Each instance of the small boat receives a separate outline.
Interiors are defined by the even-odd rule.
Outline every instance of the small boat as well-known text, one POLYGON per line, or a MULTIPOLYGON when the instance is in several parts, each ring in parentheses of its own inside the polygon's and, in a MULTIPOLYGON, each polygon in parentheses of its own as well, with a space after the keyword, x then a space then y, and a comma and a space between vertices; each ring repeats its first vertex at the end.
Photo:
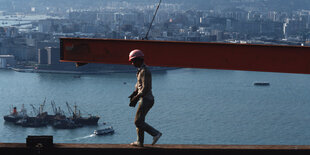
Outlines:
POLYGON ((254 82, 254 85, 257 86, 270 86, 270 83, 268 82, 254 82))
POLYGON ((97 135, 101 135, 114 134, 114 130, 112 126, 106 128, 105 129, 95 130, 94 129, 94 134, 97 135))

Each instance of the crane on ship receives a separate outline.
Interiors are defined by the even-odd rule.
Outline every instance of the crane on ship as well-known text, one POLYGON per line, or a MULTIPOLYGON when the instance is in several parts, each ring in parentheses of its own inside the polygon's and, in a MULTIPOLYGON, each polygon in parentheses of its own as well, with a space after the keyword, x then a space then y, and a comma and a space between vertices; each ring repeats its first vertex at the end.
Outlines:
POLYGON ((51 103, 52 109, 54 114, 56 115, 58 113, 56 105, 54 101, 52 99, 51 103))
POLYGON ((54 115, 64 116, 64 111, 60 109, 62 108, 58 107, 58 109, 55 103, 56 102, 52 100, 51 103, 52 108, 54 115))
POLYGON ((78 114, 77 111, 77 107, 75 103, 74 108, 74 112, 67 101, 66 104, 66 105, 69 113, 73 115, 73 119, 74 118, 80 117, 80 110, 78 114))
POLYGON ((46 102, 46 97, 43 102, 44 103, 40 105, 39 110, 39 114, 42 114, 43 113, 46 102))
POLYGON ((39 110, 32 104, 29 105, 32 107, 32 108, 35 116, 39 115, 39 110))

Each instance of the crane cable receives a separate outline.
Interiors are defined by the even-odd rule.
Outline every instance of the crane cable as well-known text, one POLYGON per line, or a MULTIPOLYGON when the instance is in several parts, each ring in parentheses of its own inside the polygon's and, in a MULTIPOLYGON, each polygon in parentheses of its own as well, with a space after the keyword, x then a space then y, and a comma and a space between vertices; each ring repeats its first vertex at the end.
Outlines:
POLYGON ((144 40, 148 40, 148 36, 150 31, 152 27, 153 22, 157 14, 159 8, 162 1, 163 0, 160 0, 158 4, 155 12, 149 27, 147 32, 144 38, 141 39, 144 40))

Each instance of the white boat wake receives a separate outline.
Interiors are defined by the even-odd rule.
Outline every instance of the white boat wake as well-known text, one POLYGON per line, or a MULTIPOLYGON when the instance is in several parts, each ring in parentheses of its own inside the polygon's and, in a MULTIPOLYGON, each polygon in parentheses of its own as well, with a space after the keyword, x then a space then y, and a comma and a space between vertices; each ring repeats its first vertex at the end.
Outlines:
POLYGON ((89 138, 96 136, 95 134, 90 134, 92 135, 83 136, 85 137, 80 137, 72 139, 68 139, 68 141, 78 141, 89 138))

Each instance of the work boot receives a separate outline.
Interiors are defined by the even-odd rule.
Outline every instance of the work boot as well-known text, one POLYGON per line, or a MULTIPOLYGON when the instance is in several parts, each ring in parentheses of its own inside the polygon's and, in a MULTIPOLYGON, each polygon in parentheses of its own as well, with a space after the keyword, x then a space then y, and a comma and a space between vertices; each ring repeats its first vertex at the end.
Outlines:
POLYGON ((134 142, 129 144, 132 146, 143 147, 143 144, 137 141, 134 142))
POLYGON ((157 134, 157 135, 153 137, 153 140, 152 145, 156 144, 156 143, 162 135, 162 133, 161 133, 157 134))

